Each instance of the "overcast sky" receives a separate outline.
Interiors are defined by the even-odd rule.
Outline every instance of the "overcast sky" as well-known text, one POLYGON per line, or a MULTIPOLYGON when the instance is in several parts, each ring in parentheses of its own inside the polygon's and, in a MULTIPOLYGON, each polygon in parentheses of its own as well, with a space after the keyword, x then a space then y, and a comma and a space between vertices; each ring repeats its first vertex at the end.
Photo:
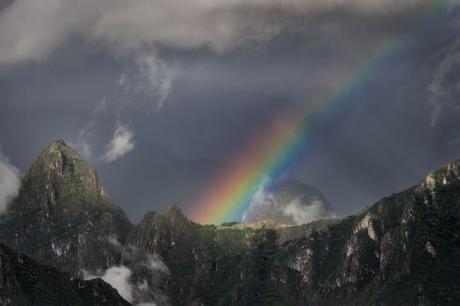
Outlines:
POLYGON ((114 1, 98 0, 0 0, 0 148, 0 174, 13 180, 11 184, 0 184, 0 204, 15 184, 14 173, 24 173, 42 148, 53 139, 62 138, 75 147, 96 168, 115 201, 136 221, 148 210, 164 211, 173 202, 189 213, 195 199, 209 188, 218 171, 242 150, 255 130, 268 128, 280 114, 298 112, 314 115, 335 85, 333 74, 345 71, 353 75, 357 64, 382 42, 396 39, 403 47, 382 64, 327 126, 318 133, 310 149, 287 176, 299 179, 320 189, 338 216, 351 214, 385 196, 415 184, 429 171, 450 160, 460 158, 460 63, 459 16, 456 1, 390 0, 272 0, 190 1, 160 0, 114 1))

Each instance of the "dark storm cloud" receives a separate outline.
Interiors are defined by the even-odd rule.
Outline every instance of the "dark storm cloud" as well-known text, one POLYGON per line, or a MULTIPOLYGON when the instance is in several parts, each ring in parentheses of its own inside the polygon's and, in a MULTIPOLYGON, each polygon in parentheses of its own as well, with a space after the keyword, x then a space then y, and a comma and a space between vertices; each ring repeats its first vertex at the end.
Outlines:
POLYGON ((125 1, 119 0, 112 1, 96 0, 38 0, 34 1, 16 0, 6 7, 0 13, 0 62, 9 63, 24 60, 40 60, 47 57, 70 37, 80 34, 90 40, 99 41, 122 52, 134 50, 153 44, 183 49, 192 49, 207 47, 219 52, 241 45, 248 41, 265 41, 278 34, 291 24, 293 18, 314 16, 337 11, 343 11, 363 16, 379 16, 409 11, 416 11, 424 6, 424 1, 412 0, 395 1, 391 0, 350 0, 346 1, 324 0, 299 1, 295 0, 242 0, 222 1, 194 0, 190 1, 152 0, 125 1))
POLYGON ((41 0, 33 3, 19 0, 0 14, 0 59, 9 65, 0 67, 0 145, 12 162, 24 171, 42 147, 51 140, 60 137, 77 147, 97 169, 117 202, 137 221, 146 210, 163 210, 173 202, 188 210, 193 199, 210 185, 221 167, 243 148, 253 131, 267 128, 279 114, 297 112, 314 112, 330 92, 332 84, 328 74, 337 67, 350 72, 377 42, 395 37, 406 43, 407 48, 384 66, 346 108, 333 125, 325 129, 292 175, 319 187, 340 215, 351 213, 379 198, 413 184, 423 175, 443 162, 460 156, 457 112, 445 112, 434 127, 430 126, 433 101, 427 88, 436 80, 445 58, 439 51, 453 44, 455 12, 423 32, 413 18, 419 1, 349 1, 350 7, 335 6, 336 1, 239 1, 221 2, 198 0, 185 3, 188 9, 178 10, 176 1, 92 1, 88 9, 83 8, 84 1, 41 0), (27 20, 36 5, 43 5, 30 21, 18 25, 19 20, 27 20), (51 21, 47 17, 53 8, 63 16, 51 21), (148 3, 159 4, 161 14, 154 14, 148 3), (258 12, 250 22, 246 21, 248 13, 258 12), (125 17, 118 13, 127 10, 125 17), (186 15, 176 16, 181 10, 186 15))

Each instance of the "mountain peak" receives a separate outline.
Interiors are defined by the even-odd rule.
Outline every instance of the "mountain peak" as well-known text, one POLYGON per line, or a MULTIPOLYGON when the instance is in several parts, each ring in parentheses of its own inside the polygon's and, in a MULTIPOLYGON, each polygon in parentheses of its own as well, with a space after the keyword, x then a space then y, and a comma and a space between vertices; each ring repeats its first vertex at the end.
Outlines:
POLYGON ((27 195, 20 193, 20 196, 28 196, 30 201, 23 200, 20 202, 38 203, 42 202, 43 205, 49 205, 45 203, 74 203, 75 205, 80 202, 91 203, 111 203, 107 191, 100 183, 97 174, 76 151, 61 139, 57 139, 48 144, 41 152, 28 171, 23 181, 23 189, 28 190, 27 195))
POLYGON ((57 145, 62 146, 68 146, 65 141, 61 138, 58 138, 54 140, 47 146, 57 145))
POLYGON ((41 261, 54 265, 59 265, 67 271, 77 274, 84 270, 91 271, 115 261, 119 254, 108 241, 108 237, 117 237, 117 240, 123 242, 132 225, 127 218, 123 211, 112 202, 106 190, 100 182, 97 174, 74 149, 61 140, 55 140, 45 147, 29 169, 21 184, 20 192, 9 208, 10 224, 11 230, 0 234, 4 235, 3 241, 7 241, 21 251, 29 254, 36 251, 41 261), (98 256, 85 255, 94 253, 96 249, 101 250, 98 256), (52 243, 40 243, 45 239, 52 239, 52 243), (25 222, 17 222, 17 218, 24 218, 25 222), (34 245, 33 249, 28 248, 30 244, 34 245))
POLYGON ((185 214, 183 212, 180 208, 173 204, 169 206, 166 212, 166 215, 169 217, 177 217, 186 218, 185 214))
POLYGON ((61 159, 65 159, 71 161, 76 159, 83 160, 83 158, 70 146, 62 139, 56 139, 47 145, 41 152, 37 160, 38 162, 42 159, 54 159, 56 158, 61 159))
POLYGON ((97 181, 97 174, 75 150, 64 142, 62 139, 57 139, 46 146, 41 152, 38 157, 30 168, 28 176, 41 175, 46 174, 48 178, 51 177, 56 176, 63 179, 67 177, 69 178, 79 179, 91 177, 97 181))

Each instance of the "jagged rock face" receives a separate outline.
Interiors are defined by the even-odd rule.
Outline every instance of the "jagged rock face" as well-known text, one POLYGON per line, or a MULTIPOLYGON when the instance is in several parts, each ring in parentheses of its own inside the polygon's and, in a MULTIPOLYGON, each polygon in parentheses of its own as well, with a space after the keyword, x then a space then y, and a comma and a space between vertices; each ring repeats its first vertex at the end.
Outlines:
POLYGON ((170 278, 165 284, 173 305, 178 305, 177 301, 184 301, 188 300, 188 296, 194 291, 193 286, 209 283, 207 279, 202 279, 200 275, 205 275, 197 271, 191 272, 192 266, 194 262, 202 261, 200 249, 196 247, 198 230, 202 229, 198 224, 194 223, 186 218, 184 214, 176 207, 172 205, 164 215, 153 212, 147 213, 139 224, 131 233, 126 244, 136 247, 145 252, 152 254, 159 254, 162 259, 169 263, 167 265, 171 272, 170 278))
POLYGON ((247 280, 245 267, 248 263, 250 256, 250 246, 254 241, 253 236, 254 232, 251 228, 241 229, 228 228, 220 230, 214 225, 201 226, 188 220, 177 207, 171 207, 164 215, 152 212, 147 214, 130 236, 127 242, 147 252, 160 254, 171 272, 169 278, 165 283, 165 289, 171 300, 171 305, 216 305, 215 301, 220 301, 224 304, 239 303, 243 294, 243 285, 247 280), (236 290, 236 286, 241 288, 236 290))
MULTIPOLYGON (((321 220, 298 226, 285 226, 271 222, 257 222, 252 225, 235 223, 203 226, 188 220, 177 207, 172 207, 164 214, 148 213, 137 227, 132 228, 124 213, 112 203, 96 175, 75 152, 61 141, 57 141, 44 150, 25 177, 19 195, 1 221, 0 237, 10 245, 44 262, 77 274, 83 269, 91 271, 119 264, 130 264, 122 259, 131 257, 128 250, 160 255, 170 270, 169 277, 163 286, 173 305, 456 305, 460 299, 460 192, 460 161, 453 162, 432 173, 417 186, 383 199, 370 208, 358 214, 339 220, 321 220)), ((4 303, 27 304, 31 296, 37 296, 38 291, 26 292, 24 288, 41 287, 49 291, 50 285, 28 282, 27 275, 36 275, 32 265, 11 277, 23 260, 12 261, 0 253, 0 291, 6 293, 4 303)), ((300 184, 289 184, 277 190, 279 199, 296 197, 291 194, 301 194, 300 184)), ((85 294, 94 295, 92 289, 86 289, 85 294)), ((44 267, 38 274, 47 274, 44 267)), ((86 288, 82 282, 78 288, 86 288)))
POLYGON ((84 281, 76 279, 69 274, 60 272, 53 268, 42 265, 27 257, 18 254, 4 246, 0 244, 0 305, 22 306, 31 305, 41 306, 80 305, 105 305, 109 306, 122 305, 129 305, 129 303, 122 299, 116 291, 107 284, 100 280, 84 281))
POLYGON ((19 194, 10 207, 7 214, 2 217, 0 236, 3 241, 17 250, 31 255, 40 261, 60 268, 78 275, 83 270, 89 270, 102 269, 119 262, 119 252, 115 250, 109 240, 114 237, 123 242, 131 229, 131 225, 124 212, 112 203, 105 189, 100 183, 97 175, 76 152, 62 141, 58 140, 52 143, 44 149, 30 168, 23 180, 19 194))
POLYGON ((253 228, 238 224, 219 226, 203 226, 190 222, 181 214, 148 214, 128 239, 146 252, 161 253, 171 271, 171 277, 166 287, 174 305, 388 305, 452 305, 460 302, 460 286, 457 281, 460 276, 460 181, 458 174, 458 162, 450 164, 431 174, 420 184, 405 191, 383 199, 370 208, 356 215, 340 220, 317 221, 306 225, 289 227, 253 228), (436 184, 426 185, 427 180, 434 180, 436 184))
POLYGON ((246 223, 252 223, 267 220, 272 220, 280 224, 293 225, 299 225, 322 219, 326 219, 330 218, 329 205, 322 194, 314 187, 306 185, 299 181, 295 180, 286 180, 274 185, 269 188, 260 188, 248 208, 243 215, 242 221, 246 223))

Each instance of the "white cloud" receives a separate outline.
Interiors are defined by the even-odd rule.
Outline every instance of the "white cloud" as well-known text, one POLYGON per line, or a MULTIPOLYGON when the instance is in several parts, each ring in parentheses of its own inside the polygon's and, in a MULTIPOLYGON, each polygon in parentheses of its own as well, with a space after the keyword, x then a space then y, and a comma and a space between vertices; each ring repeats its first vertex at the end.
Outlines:
POLYGON ((292 218, 297 225, 309 223, 316 220, 323 219, 329 219, 330 217, 329 213, 326 208, 323 202, 319 201, 314 201, 310 204, 306 205, 299 199, 295 199, 289 203, 283 210, 284 215, 292 218))
POLYGON ((120 266, 118 267, 113 267, 109 268, 101 278, 110 285, 118 291, 121 296, 129 302, 133 301, 132 293, 133 289, 130 283, 130 278, 133 272, 128 268, 124 266, 120 266))
POLYGON ((107 162, 112 162, 124 156, 130 152, 134 149, 135 145, 133 138, 133 134, 126 126, 119 125, 114 132, 113 137, 111 141, 108 145, 106 149, 106 153, 104 155, 103 159, 107 162))
MULTIPOLYGON (((129 302, 138 306, 142 305, 146 306, 151 305, 168 305, 168 299, 159 288, 159 284, 163 275, 169 274, 169 270, 157 254, 149 254, 129 244, 123 251, 122 258, 127 263, 117 266, 113 266, 104 271, 95 273, 91 273, 87 271, 83 271, 83 278, 87 280, 96 278, 100 278, 117 290, 120 295, 129 302)), ((120 244, 115 237, 109 237, 109 242, 114 244, 118 247, 120 244)))
MULTIPOLYGON (((149 254, 142 250, 132 245, 128 245, 124 250, 123 254, 123 259, 126 261, 131 262, 138 266, 146 268, 150 271, 160 272, 162 273, 169 274, 169 270, 160 257, 156 254, 149 254)), ((117 239, 112 237, 112 240, 117 239)))
POLYGON ((108 268, 101 276, 94 275, 86 271, 83 271, 83 275, 85 280, 89 280, 94 279, 99 277, 100 278, 117 290, 120 295, 126 300, 131 303, 133 300, 133 288, 131 282, 130 284, 130 279, 132 275, 132 271, 127 267, 122 265, 123 266, 115 266, 108 268))
POLYGON ((113 49, 118 53, 126 54, 146 47, 161 46, 188 49, 207 47, 219 52, 234 48, 248 41, 265 41, 278 34, 297 17, 303 17, 340 10, 347 10, 357 14, 370 14, 379 15, 406 10, 414 10, 425 4, 429 0, 290 0, 233 0, 221 1, 199 0, 138 0, 134 1, 118 0, 16 0, 0 12, 0 63, 12 63, 24 60, 43 60, 73 36, 81 36, 88 40, 106 45, 113 49))
POLYGON ((20 186, 20 179, 19 170, 15 166, 11 164, 9 160, 4 156, 0 149, 0 213, 5 212, 10 202, 18 193, 20 186))

